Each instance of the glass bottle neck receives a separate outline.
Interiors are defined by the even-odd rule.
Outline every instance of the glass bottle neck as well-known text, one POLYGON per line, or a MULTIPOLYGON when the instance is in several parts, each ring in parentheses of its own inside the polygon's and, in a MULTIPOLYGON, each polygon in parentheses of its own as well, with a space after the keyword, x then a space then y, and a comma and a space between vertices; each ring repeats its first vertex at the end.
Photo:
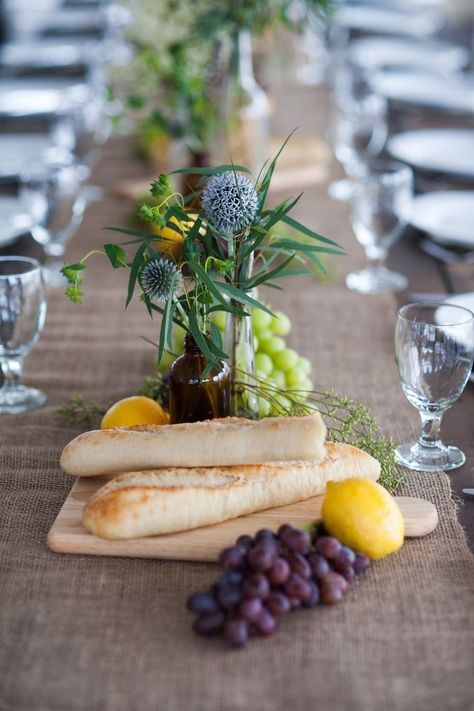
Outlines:
POLYGON ((189 333, 185 335, 184 346, 184 350, 185 354, 190 355, 202 355, 201 351, 198 346, 193 336, 189 333))
POLYGON ((238 78, 240 86, 250 92, 255 90, 258 85, 255 78, 253 66, 252 49, 252 40, 250 31, 247 28, 239 32, 236 38, 235 51, 235 62, 236 74, 238 78))

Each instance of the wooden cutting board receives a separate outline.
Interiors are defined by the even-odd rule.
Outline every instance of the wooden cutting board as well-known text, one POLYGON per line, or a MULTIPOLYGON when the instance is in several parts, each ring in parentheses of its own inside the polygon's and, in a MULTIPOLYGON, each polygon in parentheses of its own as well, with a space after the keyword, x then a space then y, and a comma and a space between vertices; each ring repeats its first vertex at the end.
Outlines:
MULTIPOLYGON (((310 524, 319 518, 324 496, 318 496, 289 505, 255 513, 218 524, 180 533, 123 541, 111 541, 95 537, 86 531, 81 522, 82 510, 85 503, 95 491, 107 481, 109 477, 78 478, 70 492, 47 537, 48 546, 55 552, 81 554, 198 561, 216 561, 222 548, 233 544, 238 536, 244 533, 251 534, 262 528, 276 529, 283 523, 291 523, 299 527, 310 524)), ((405 521, 405 532, 407 537, 419 537, 431 533, 437 525, 438 515, 434 505, 422 499, 407 497, 396 497, 405 521)))

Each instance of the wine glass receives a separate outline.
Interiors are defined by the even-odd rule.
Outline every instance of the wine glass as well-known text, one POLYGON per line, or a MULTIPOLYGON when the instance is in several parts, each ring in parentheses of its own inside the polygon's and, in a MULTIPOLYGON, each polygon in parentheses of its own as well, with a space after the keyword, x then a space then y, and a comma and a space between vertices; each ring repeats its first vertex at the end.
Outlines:
POLYGON ((387 101, 382 97, 372 92, 358 99, 347 99, 346 103, 336 109, 333 131, 333 139, 335 156, 344 169, 348 178, 331 182, 328 188, 329 197, 339 200, 348 200, 354 195, 354 183, 360 175, 368 161, 380 154, 385 144, 388 132, 387 121, 387 101))
POLYGON ((466 457, 458 447, 444 445, 440 438, 440 431, 442 416, 460 396, 468 380, 473 365, 474 349, 474 313, 463 307, 437 303, 407 304, 400 309, 395 334, 395 354, 399 369, 401 385, 408 400, 420 413, 422 424, 422 433, 418 441, 403 444, 396 449, 396 460, 406 468, 427 472, 454 469, 464 464, 466 457))
POLYGON ((16 414, 38 408, 46 402, 47 398, 41 391, 20 384, 22 369, 22 361, 36 342, 43 327, 46 313, 46 304, 41 266, 35 259, 13 256, 11 257, 0 257, 0 363, 4 378, 3 385, 0 389, 0 413, 16 414))
POLYGON ((75 163, 61 151, 50 151, 47 160, 33 163, 21 174, 20 197, 31 219, 30 231, 33 239, 41 245, 46 256, 44 269, 45 279, 48 286, 59 287, 64 285, 64 278, 61 273, 66 244, 82 221, 85 208, 85 199, 80 190, 80 177, 75 163))
POLYGON ((413 175, 410 168, 394 161, 376 160, 368 163, 358 179, 352 204, 351 217, 352 226, 357 239, 364 247, 369 264, 363 270, 346 275, 346 284, 350 289, 366 294, 372 294, 389 291, 400 291, 407 287, 408 281, 405 276, 387 269, 384 264, 390 248, 402 234, 408 222, 411 210, 413 191, 413 175))

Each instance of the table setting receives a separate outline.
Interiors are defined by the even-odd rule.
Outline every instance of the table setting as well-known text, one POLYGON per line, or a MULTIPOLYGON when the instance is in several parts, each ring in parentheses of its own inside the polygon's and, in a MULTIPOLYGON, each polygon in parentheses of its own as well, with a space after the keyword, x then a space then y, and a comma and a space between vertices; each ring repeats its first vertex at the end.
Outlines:
POLYGON ((321 2, 222 4, 95 0, 8 0, 0 5, 4 42, 0 47, 0 466, 2 481, 0 528, 0 708, 77 711, 141 709, 255 711, 320 708, 329 711, 466 711, 471 705, 474 508, 473 381, 474 337, 473 138, 471 9, 460 2, 448 9, 442 0, 321 2))

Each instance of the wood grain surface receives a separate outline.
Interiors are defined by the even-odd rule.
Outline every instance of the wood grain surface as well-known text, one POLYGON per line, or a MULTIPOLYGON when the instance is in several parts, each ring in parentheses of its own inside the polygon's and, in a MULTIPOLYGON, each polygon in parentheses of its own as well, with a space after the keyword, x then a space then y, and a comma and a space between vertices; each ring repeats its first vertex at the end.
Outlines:
MULTIPOLYGON (((48 545, 54 552, 63 553, 199 561, 216 561, 221 549, 234 543, 237 537, 244 533, 253 534, 261 528, 277 529, 282 523, 288 522, 300 527, 307 526, 319 518, 324 496, 318 496, 286 506, 275 508, 230 520, 219 524, 174 534, 122 541, 112 541, 98 538, 92 535, 83 527, 81 519, 84 505, 93 493, 107 481, 108 477, 84 477, 76 481, 48 535, 48 545)), ((437 511, 432 503, 416 497, 396 497, 405 521, 405 532, 407 537, 419 537, 431 533, 437 525, 438 517, 437 511)))

